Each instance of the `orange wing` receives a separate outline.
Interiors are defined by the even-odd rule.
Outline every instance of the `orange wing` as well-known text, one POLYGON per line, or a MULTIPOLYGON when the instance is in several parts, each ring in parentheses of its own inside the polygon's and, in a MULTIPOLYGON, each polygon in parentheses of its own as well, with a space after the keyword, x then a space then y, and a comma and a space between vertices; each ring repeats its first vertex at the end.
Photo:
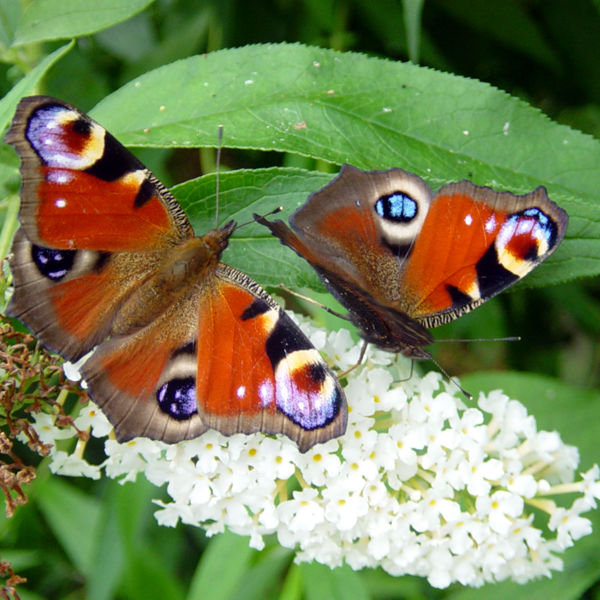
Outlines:
POLYGON ((193 235, 189 222, 176 201, 155 177, 107 131, 73 106, 49 97, 35 96, 22 99, 5 140, 15 147, 21 159, 22 186, 20 220, 28 239, 36 245, 59 249, 82 249, 102 251, 128 251, 156 249, 193 235))
POLYGON ((153 323, 131 336, 115 337, 101 345, 84 367, 84 375, 92 397, 103 409, 115 427, 118 439, 122 441, 140 435, 171 442, 194 437, 209 427, 228 435, 238 432, 284 433, 297 442, 302 452, 317 443, 339 435, 345 430, 347 414, 344 395, 334 376, 307 338, 273 300, 254 282, 242 273, 222 263, 215 273, 205 277, 188 297, 172 307, 153 323))

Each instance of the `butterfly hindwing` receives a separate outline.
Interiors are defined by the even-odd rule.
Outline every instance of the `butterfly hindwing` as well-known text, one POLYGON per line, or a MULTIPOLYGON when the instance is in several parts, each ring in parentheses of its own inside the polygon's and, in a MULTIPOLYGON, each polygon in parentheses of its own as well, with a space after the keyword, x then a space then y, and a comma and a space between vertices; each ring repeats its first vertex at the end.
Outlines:
POLYGON ((345 430, 347 412, 344 395, 336 379, 307 338, 273 300, 250 277, 222 263, 213 274, 198 281, 199 293, 194 291, 166 311, 158 320, 131 336, 115 337, 103 344, 83 368, 92 396, 104 410, 115 427, 118 439, 123 441, 139 435, 173 441, 195 437, 207 428, 214 428, 227 435, 238 432, 284 433, 297 442, 302 452, 317 443, 339 435, 345 430), (134 355, 144 355, 144 370, 127 359, 134 355))
POLYGON ((77 360, 105 338, 111 331, 116 314, 123 301, 132 291, 138 282, 146 277, 151 267, 158 264, 163 253, 147 253, 142 260, 135 260, 131 253, 106 253, 88 250, 63 250, 37 246, 28 240, 23 229, 19 229, 13 243, 10 264, 13 275, 14 292, 6 311, 8 315, 18 318, 50 348, 70 360, 77 360))

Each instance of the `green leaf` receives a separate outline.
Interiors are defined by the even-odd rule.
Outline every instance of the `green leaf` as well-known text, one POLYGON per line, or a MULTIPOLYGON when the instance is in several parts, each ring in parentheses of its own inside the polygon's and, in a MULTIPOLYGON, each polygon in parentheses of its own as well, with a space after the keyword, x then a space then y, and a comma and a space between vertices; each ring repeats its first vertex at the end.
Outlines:
POLYGON ((132 62, 137 60, 143 56, 153 48, 158 46, 153 30, 151 18, 148 11, 140 13, 125 21, 114 26, 107 30, 102 31, 95 35, 95 39, 111 53, 126 62, 132 62))
POLYGON ((407 575, 399 577, 393 576, 381 569, 369 569, 361 571, 361 577, 368 591, 372 597, 376 599, 385 598, 401 598, 404 600, 415 600, 423 598, 436 598, 431 593, 431 588, 425 579, 420 577, 407 575))
POLYGON ((8 549, 2 548, 1 555, 3 560, 9 562, 13 570, 17 572, 30 568, 38 566, 44 562, 44 558, 38 550, 30 550, 8 549))
POLYGON ((300 566, 296 564, 292 564, 289 569, 285 578, 280 595, 278 596, 278 600, 301 600, 303 591, 302 580, 302 571, 300 566))
POLYGON ((13 117, 18 103, 21 97, 35 93, 37 87, 42 79, 50 68, 65 54, 73 47, 73 41, 56 50, 45 58, 13 87, 9 93, 4 96, 0 102, 0 133, 4 133, 13 117))
POLYGON ((300 568, 306 600, 342 600, 342 598, 337 597, 334 584, 332 580, 330 568, 315 562, 311 563, 301 563, 300 568))
POLYGON ((359 575, 348 566, 339 567, 334 569, 314 562, 312 563, 303 563, 300 567, 302 574, 306 600, 369 600, 369 596, 359 575))
POLYGON ((52 475, 36 485, 36 502, 56 537, 69 558, 81 574, 88 574, 92 563, 94 546, 98 530, 100 511, 100 505, 98 499, 84 493, 72 485, 52 475))
POLYGON ((279 583, 283 580, 285 571, 292 561, 293 557, 293 551, 280 547, 277 542, 273 543, 255 556, 258 562, 248 568, 240 580, 234 595, 230 596, 236 600, 261 600, 270 597, 270 592, 279 587, 279 583))
POLYGON ((184 587, 177 574, 165 564, 162 558, 160 547, 154 548, 138 544, 136 552, 129 555, 126 564, 126 575, 123 579, 124 596, 130 600, 146 600, 150 599, 171 600, 181 600, 184 596, 184 587))
POLYGON ((15 232, 18 226, 18 220, 19 202, 17 196, 11 196, 1 203, 0 204, 0 221, 2 225, 0 229, 0 256, 3 257, 8 255, 15 232))
POLYGON ((336 590, 336 594, 340 599, 349 600, 369 600, 370 597, 359 573, 346 564, 344 566, 333 569, 330 573, 336 590))
POLYGON ((135 481, 122 485, 111 481, 111 491, 108 499, 110 504, 107 510, 105 528, 109 530, 101 539, 105 547, 97 547, 98 554, 112 546, 116 556, 104 557, 101 564, 97 564, 95 587, 89 590, 98 592, 98 598, 113 598, 115 594, 109 595, 114 587, 119 583, 119 590, 125 589, 130 600, 151 598, 178 599, 183 598, 184 588, 182 583, 173 571, 173 563, 169 560, 170 552, 156 538, 160 535, 169 540, 177 536, 173 530, 157 529, 153 515, 152 500, 156 495, 157 489, 144 478, 139 478, 135 481), (104 567, 107 569, 105 582, 99 581, 104 567), (140 548, 140 538, 145 540, 144 548, 140 548))
MULTIPOLYGON (((231 217, 240 223, 252 221, 252 213, 264 214, 281 205, 285 206, 284 217, 304 202, 308 193, 325 185, 330 179, 331 175, 288 168, 273 168, 224 172, 220 174, 219 219, 220 224, 231 217)), ((305 261, 279 243, 263 226, 252 223, 238 230, 231 241, 223 260, 256 278, 262 285, 275 286, 283 281, 287 284, 302 287, 319 288, 320 284, 315 272, 305 261), (280 276, 285 272, 285 280, 280 276)), ((197 233, 202 234, 215 227, 216 184, 214 175, 208 175, 174 187, 173 192, 184 208, 197 233)))
POLYGON ((166 28, 165 35, 160 44, 155 44, 140 60, 126 66, 126 70, 123 76, 123 81, 128 81, 145 72, 178 59, 188 57, 192 49, 201 48, 209 33, 211 25, 214 19, 214 9, 209 3, 198 6, 192 15, 187 12, 183 15, 171 16, 175 22, 170 22, 170 27, 166 28))
POLYGON ((0 46, 7 48, 12 44, 14 33, 22 12, 21 2, 13 0, 0 0, 0 46))
POLYGON ((68 38, 86 35, 102 30, 127 19, 145 8, 155 0, 31 0, 24 12, 18 26, 13 46, 21 45, 36 42, 68 38))
POLYGON ((125 144, 145 146, 215 146, 217 125, 225 126, 224 146, 291 152, 337 163, 348 162, 362 168, 401 167, 425 177, 435 187, 447 182, 468 178, 481 185, 523 193, 545 184, 552 198, 564 207, 571 217, 567 237, 558 253, 528 277, 528 284, 539 284, 547 279, 551 268, 553 281, 600 273, 600 224, 597 194, 600 183, 600 142, 549 120, 537 110, 486 84, 408 64, 296 45, 279 44, 246 47, 189 58, 145 74, 103 100, 93 111, 93 115, 125 144))
MULTIPOLYGON (((123 540, 125 529, 118 517, 120 500, 124 493, 123 489, 133 487, 132 485, 122 486, 115 481, 109 483, 109 493, 103 499, 102 510, 99 520, 98 536, 95 541, 92 564, 86 583, 86 590, 85 597, 89 600, 107 600, 113 598, 121 576, 125 569, 123 540)), ((132 509, 130 514, 137 516, 136 512, 132 509)))
POLYGON ((235 590, 249 565, 252 555, 256 552, 248 546, 248 538, 227 531, 212 538, 208 546, 202 555, 194 576, 186 600, 201 600, 206 598, 208 589, 211 600, 227 600, 234 597, 231 593, 235 590))

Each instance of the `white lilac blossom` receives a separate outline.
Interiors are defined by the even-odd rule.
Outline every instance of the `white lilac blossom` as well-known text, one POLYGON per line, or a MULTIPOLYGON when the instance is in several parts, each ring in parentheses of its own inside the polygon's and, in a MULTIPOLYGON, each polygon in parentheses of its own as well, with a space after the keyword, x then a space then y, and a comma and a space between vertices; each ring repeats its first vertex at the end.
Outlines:
MULTIPOLYGON (((345 562, 355 569, 380 566, 392 575, 412 574, 427 577, 431 585, 442 588, 456 582, 473 586, 506 579, 522 582, 562 568, 560 552, 591 531, 591 522, 581 514, 595 507, 600 494, 599 467, 577 476, 578 450, 563 444, 557 432, 537 431, 535 420, 522 405, 498 390, 479 397, 477 408, 465 408, 456 386, 435 373, 407 378, 411 364, 405 359, 372 349, 363 365, 350 373, 345 389, 349 406, 348 431, 343 437, 315 446, 304 454, 285 436, 270 437, 262 434, 224 436, 212 430, 197 439, 170 445, 142 438, 121 444, 109 438, 105 444, 106 460, 100 465, 89 465, 84 459, 84 444, 79 440, 70 454, 65 451, 65 430, 52 426, 47 415, 38 416, 35 425, 45 442, 59 442, 51 456, 53 472, 96 478, 102 473, 124 482, 134 480, 139 472, 156 486, 165 486, 171 501, 155 503, 160 507, 155 516, 161 525, 174 526, 179 521, 204 528, 210 536, 226 529, 249 537, 249 545, 261 550, 266 536, 274 534, 281 545, 295 549, 297 562, 316 560, 333 568, 345 562), (546 529, 533 524, 533 509, 547 513, 546 529), (563 492, 578 495, 571 505, 555 503, 563 492)), ((361 350, 346 330, 327 335, 303 323, 304 330, 313 330, 313 341, 341 370, 352 364, 361 350)), ((91 402, 75 420, 76 426, 99 438, 107 435, 112 426, 91 402)))

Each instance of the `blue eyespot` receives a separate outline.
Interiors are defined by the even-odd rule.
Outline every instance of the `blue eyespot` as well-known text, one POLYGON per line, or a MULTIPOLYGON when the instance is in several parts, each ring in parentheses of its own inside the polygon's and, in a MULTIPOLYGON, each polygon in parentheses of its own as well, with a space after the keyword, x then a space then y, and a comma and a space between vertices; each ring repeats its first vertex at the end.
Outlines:
POLYGON ((548 216, 539 209, 535 207, 531 207, 533 208, 526 209, 522 214, 529 217, 534 217, 543 228, 548 228, 548 226, 551 221, 548 216))
POLYGON ((550 246, 554 246, 556 240, 557 230, 556 225, 552 219, 540 209, 536 207, 531 207, 519 213, 515 213, 510 217, 509 221, 516 223, 518 223, 524 218, 534 219, 536 222, 536 227, 548 244, 550 246))
POLYGON ((58 250, 32 245, 31 250, 31 257, 39 272, 44 276, 54 281, 59 281, 72 269, 76 251, 72 250, 58 250))
POLYGON ((185 420, 197 413, 197 406, 195 386, 195 380, 190 376, 185 378, 175 378, 168 381, 160 387, 157 393, 157 399, 160 409, 165 413, 177 420, 185 420))
POLYGON ((375 204, 375 208, 378 215, 387 220, 400 223, 405 223, 413 221, 416 217, 418 213, 418 204, 413 198, 402 192, 394 192, 394 193, 380 197, 375 204))

